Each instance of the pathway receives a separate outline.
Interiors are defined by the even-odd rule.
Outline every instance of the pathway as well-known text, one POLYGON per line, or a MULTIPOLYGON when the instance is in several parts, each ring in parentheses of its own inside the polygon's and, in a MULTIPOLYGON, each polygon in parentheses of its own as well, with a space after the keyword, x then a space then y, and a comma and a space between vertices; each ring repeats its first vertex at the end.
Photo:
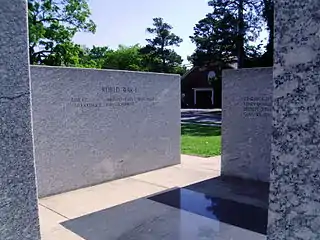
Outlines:
POLYGON ((195 123, 203 125, 216 126, 221 126, 221 110, 217 109, 216 110, 196 109, 182 109, 181 112, 181 123, 184 124, 195 123))
POLYGON ((265 240, 266 220, 266 214, 265 201, 260 199, 263 186, 254 186, 246 182, 224 180, 220 176, 220 157, 204 158, 182 155, 182 163, 178 165, 82 189, 46 198, 39 200, 40 212, 40 225, 43 240, 63 239, 68 240, 147 240, 151 239, 158 240, 210 240, 214 239, 221 240, 233 239, 242 240, 265 240), (250 214, 246 214, 249 210, 250 214))

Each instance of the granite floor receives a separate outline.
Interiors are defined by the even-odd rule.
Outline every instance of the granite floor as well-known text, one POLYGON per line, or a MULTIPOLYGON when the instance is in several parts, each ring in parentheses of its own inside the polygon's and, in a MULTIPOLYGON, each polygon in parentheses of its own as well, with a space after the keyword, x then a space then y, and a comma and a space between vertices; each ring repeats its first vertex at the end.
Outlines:
POLYGON ((39 199, 41 235, 44 240, 58 239, 71 240, 159 240, 210 240, 214 239, 219 240, 265 240, 267 217, 268 186, 238 179, 220 177, 220 157, 208 158, 209 159, 187 156, 182 156, 182 163, 179 165, 123 179, 46 198, 39 199))

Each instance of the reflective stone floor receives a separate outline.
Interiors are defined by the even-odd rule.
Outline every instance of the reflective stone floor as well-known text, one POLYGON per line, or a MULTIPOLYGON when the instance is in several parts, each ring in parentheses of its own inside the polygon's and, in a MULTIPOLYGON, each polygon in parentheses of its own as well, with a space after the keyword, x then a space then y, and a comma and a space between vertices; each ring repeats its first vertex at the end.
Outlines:
POLYGON ((75 240, 83 239, 90 240, 187 240, 266 240, 268 193, 268 184, 241 180, 233 178, 220 177, 219 174, 213 174, 209 177, 208 172, 212 173, 212 167, 208 167, 207 162, 203 162, 202 174, 190 172, 191 165, 187 164, 158 171, 154 173, 148 173, 144 175, 91 188, 48 198, 40 201, 45 211, 50 211, 50 217, 55 214, 55 224, 50 227, 50 232, 45 229, 49 223, 47 214, 42 222, 44 226, 43 231, 47 231, 41 239, 48 240, 54 239, 75 240), (136 198, 131 194, 138 193, 145 196, 136 198), (166 187, 157 183, 166 182, 166 187), (190 181, 189 185, 181 183, 190 181))
POLYGON ((220 198, 212 197, 208 195, 182 188, 174 190, 149 198, 154 201, 183 210, 208 218, 232 225, 262 234, 266 234, 267 222, 267 209, 260 208, 254 206, 220 198))
MULTIPOLYGON (((267 209, 247 203, 240 203, 236 201, 217 197, 213 197, 208 194, 189 189, 196 188, 195 184, 184 188, 177 188, 154 195, 148 198, 144 198, 129 202, 112 208, 99 211, 77 218, 63 222, 62 225, 66 228, 87 240, 117 239, 118 240, 147 240, 151 239, 172 240, 220 239, 221 240, 233 239, 246 240, 265 239, 267 224, 267 209)), ((216 178, 201 182, 198 186, 205 185, 217 180, 216 178)), ((214 185, 211 185, 211 189, 214 190, 214 185)))

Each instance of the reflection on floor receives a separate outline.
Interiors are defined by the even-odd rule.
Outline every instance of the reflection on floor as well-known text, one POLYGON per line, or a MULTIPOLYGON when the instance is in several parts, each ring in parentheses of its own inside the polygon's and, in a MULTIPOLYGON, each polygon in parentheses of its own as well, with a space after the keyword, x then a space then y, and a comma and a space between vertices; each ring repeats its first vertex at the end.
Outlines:
POLYGON ((155 196, 149 199, 180 209, 212 219, 214 219, 228 224, 253 231, 262 234, 266 234, 267 222, 267 209, 260 208, 250 205, 244 204, 229 200, 213 197, 186 189, 178 189, 155 196))
POLYGON ((159 170, 149 173, 59 195, 40 200, 42 240, 62 239, 67 240, 183 240, 265 240, 267 220, 268 192, 268 184, 241 180, 233 178, 220 177, 219 173, 215 171, 218 162, 214 159, 198 159, 196 163, 192 157, 186 157, 181 165, 159 170))
MULTIPOLYGON (((173 240, 183 240, 188 239, 192 240, 201 239, 237 239, 244 240, 248 239, 256 240, 265 239, 267 224, 267 209, 265 208, 226 199, 211 196, 194 190, 189 190, 187 186, 186 188, 178 188, 152 196, 147 199, 140 199, 111 208, 93 213, 62 223, 63 226, 87 240, 117 239, 118 240, 146 240, 150 239, 173 240)), ((211 193, 215 186, 206 184, 216 181, 224 181, 218 178, 216 179, 210 179, 188 187, 194 189, 198 186, 208 185, 210 189, 200 189, 211 193)), ((235 187, 240 191, 239 186, 232 185, 235 187)), ((223 189, 227 191, 231 189, 223 189)))
POLYGON ((86 240, 102 240, 106 239, 119 240, 208 240, 262 240, 266 239, 263 235, 240 228, 215 220, 200 216, 186 211, 182 211, 147 199, 139 199, 110 209, 104 210, 62 223, 63 226, 72 231, 86 240))

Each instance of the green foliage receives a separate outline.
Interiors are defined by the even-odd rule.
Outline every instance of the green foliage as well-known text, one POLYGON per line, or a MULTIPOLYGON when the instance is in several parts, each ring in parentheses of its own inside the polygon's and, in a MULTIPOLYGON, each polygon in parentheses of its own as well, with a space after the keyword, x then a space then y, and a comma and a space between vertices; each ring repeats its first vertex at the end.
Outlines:
POLYGON ((178 47, 183 40, 175 34, 171 32, 172 26, 167 23, 161 18, 153 18, 153 28, 147 28, 147 32, 154 35, 154 38, 145 40, 149 43, 141 50, 142 54, 146 55, 146 62, 147 68, 152 69, 152 71, 159 72, 175 73, 181 71, 181 65, 183 61, 181 57, 173 50, 169 48, 177 45, 178 47))
POLYGON ((112 51, 114 51, 106 47, 98 47, 94 46, 91 49, 84 46, 78 56, 79 58, 79 65, 78 63, 77 67, 91 68, 95 68, 99 69, 103 68, 105 59, 108 53, 112 51))
POLYGON ((211 0, 207 3, 213 8, 212 13, 207 14, 206 18, 199 21, 194 28, 194 35, 190 37, 197 47, 194 53, 188 59, 195 65, 203 66, 211 62, 220 62, 224 64, 232 62, 236 59, 238 63, 238 67, 246 67, 267 66, 272 63, 273 41, 273 31, 270 31, 269 42, 265 54, 262 54, 263 50, 261 45, 255 46, 252 45, 257 39, 266 21, 269 29, 273 29, 273 0, 211 0))
MULTIPOLYGON (((89 68, 108 69, 129 70, 134 71, 140 71, 157 72, 154 68, 161 61, 157 58, 154 58, 144 52, 140 45, 136 44, 137 45, 129 46, 119 45, 118 49, 114 50, 107 47, 98 47, 94 46, 91 49, 86 47, 80 47, 78 52, 78 56, 74 57, 79 61, 74 61, 74 66, 79 67, 89 68)), ((174 68, 171 69, 172 73, 184 74, 186 70, 184 66, 180 65, 174 65, 174 68)), ((177 61, 174 59, 170 61, 177 61)), ((171 56, 176 56, 172 54, 171 56)))
POLYGON ((140 71, 144 71, 148 70, 143 65, 143 60, 144 62, 143 56, 140 52, 141 47, 138 44, 133 46, 128 47, 121 45, 119 45, 118 49, 114 51, 109 51, 106 55, 104 61, 103 68, 113 69, 126 70, 140 71))
POLYGON ((261 0, 209 0, 208 4, 213 7, 213 17, 218 18, 225 15, 227 13, 232 14, 236 20, 236 24, 233 26, 237 29, 236 46, 238 63, 238 67, 242 68, 244 64, 245 54, 245 46, 248 40, 253 41, 257 38, 261 29, 262 20, 261 13, 261 0))
POLYGON ((69 66, 89 68, 103 68, 140 71, 166 72, 183 74, 186 70, 182 65, 182 58, 174 51, 167 47, 178 46, 182 41, 180 38, 171 32, 172 27, 160 18, 154 18, 154 28, 147 28, 148 32, 156 36, 152 39, 147 39, 148 45, 142 48, 138 45, 128 46, 119 45, 118 49, 114 50, 107 47, 100 47, 94 46, 91 48, 75 44, 72 40, 76 33, 83 31, 95 33, 96 26, 90 18, 91 14, 88 4, 88 0, 28 0, 29 13, 29 41, 30 63, 58 66, 69 66))
POLYGON ((179 37, 173 33, 171 32, 172 28, 172 26, 167 23, 164 22, 162 18, 154 18, 153 21, 153 28, 147 28, 147 32, 151 34, 155 34, 155 37, 152 39, 146 39, 149 45, 157 48, 161 48, 161 50, 169 46, 179 46, 179 45, 183 40, 179 37))
POLYGON ((214 14, 207 14, 206 18, 199 21, 194 28, 194 35, 190 37, 192 41, 196 46, 196 52, 188 58, 194 65, 201 66, 208 64, 208 63, 221 61, 223 62, 230 63, 234 61, 236 54, 236 43, 237 35, 236 28, 234 27, 237 21, 233 15, 229 12, 225 12, 224 15, 219 18, 215 18, 214 14))
POLYGON ((154 27, 146 30, 156 36, 152 39, 147 39, 148 45, 142 48, 138 45, 128 46, 119 45, 118 49, 114 50, 104 47, 98 47, 94 46, 90 48, 76 44, 72 40, 76 33, 83 31, 95 33, 96 26, 90 18, 91 14, 88 4, 88 0, 28 0, 29 36, 29 41, 30 63, 58 66, 69 66, 89 68, 104 68, 124 70, 166 72, 183 74, 186 70, 182 65, 182 58, 173 50, 167 47, 178 46, 183 40, 171 32, 172 27, 160 18, 154 18, 154 27))
POLYGON ((30 60, 31 64, 62 65, 78 65, 78 56, 81 51, 81 47, 73 43, 72 39, 76 33, 80 31, 95 32, 96 27, 94 23, 89 17, 91 15, 87 0, 28 0, 28 6, 29 10, 28 14, 29 22, 29 42, 30 60))
POLYGON ((258 36, 262 28, 263 21, 261 14, 262 14, 263 6, 262 0, 209 0, 208 5, 213 8, 212 14, 217 17, 225 15, 226 12, 233 15, 237 22, 235 26, 237 29, 237 33, 247 35, 244 37, 250 38, 251 41, 255 40, 258 36))

